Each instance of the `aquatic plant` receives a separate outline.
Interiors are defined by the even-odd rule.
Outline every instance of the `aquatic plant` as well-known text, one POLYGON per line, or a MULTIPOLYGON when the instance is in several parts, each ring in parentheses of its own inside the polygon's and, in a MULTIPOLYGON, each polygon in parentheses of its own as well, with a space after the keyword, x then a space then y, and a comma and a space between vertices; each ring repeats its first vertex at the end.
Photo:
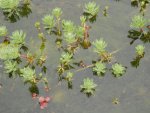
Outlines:
POLYGON ((0 26, 0 36, 2 36, 2 37, 7 35, 8 31, 6 27, 7 26, 0 26))
POLYGON ((142 45, 138 45, 134 48, 136 49, 136 54, 141 57, 144 55, 144 51, 145 47, 142 45))
POLYGON ((96 62, 96 63, 93 68, 93 71, 96 72, 97 75, 99 76, 105 74, 106 70, 106 67, 104 63, 100 62, 96 62))
POLYGON ((1 45, 0 43, 0 59, 5 60, 15 59, 20 56, 19 51, 19 47, 12 44, 8 44, 8 45, 2 43, 1 45))
POLYGON ((65 33, 64 34, 64 40, 69 44, 73 43, 77 41, 76 37, 75 39, 76 34, 69 32, 65 33))
POLYGON ((75 28, 76 28, 73 22, 69 20, 62 20, 62 28, 65 33, 68 32, 74 32, 75 28))
POLYGON ((12 44, 22 45, 26 42, 25 41, 26 34, 21 30, 19 31, 17 30, 13 32, 11 37, 9 38, 13 39, 11 41, 12 44))
POLYGON ((124 68, 121 64, 115 63, 117 64, 113 64, 112 67, 113 75, 114 73, 115 77, 119 77, 123 75, 125 72, 125 66, 124 68))
POLYGON ((99 6, 94 2, 90 2, 86 4, 85 3, 84 13, 88 14, 89 19, 90 18, 93 18, 95 15, 96 17, 99 11, 99 6))
POLYGON ((44 28, 49 32, 47 33, 51 33, 52 32, 52 28, 55 27, 55 21, 53 16, 51 15, 45 15, 42 19, 43 25, 44 23, 44 28))
POLYGON ((105 53, 105 48, 107 47, 107 43, 103 40, 103 38, 100 39, 93 42, 94 48, 94 52, 98 53, 99 54, 103 53, 104 51, 105 53))
POLYGON ((93 94, 95 90, 95 88, 98 86, 94 83, 93 79, 87 78, 86 77, 83 81, 83 83, 84 84, 80 85, 80 87, 83 91, 84 93, 89 94, 93 94))
POLYGON ((85 16, 81 16, 80 19, 82 27, 83 25, 84 27, 84 25, 86 21, 86 17, 85 16))
POLYGON ((20 76, 23 77, 24 82, 36 83, 36 77, 35 70, 34 70, 29 67, 25 67, 22 69, 20 69, 20 74, 21 72, 20 76))
POLYGON ((67 52, 63 52, 61 55, 61 56, 60 60, 61 64, 67 65, 71 62, 73 55, 73 54, 67 52))
POLYGON ((22 0, 0 0, 0 9, 1 7, 4 11, 13 12, 11 11, 15 10, 15 8, 20 4, 18 3, 22 0))
POLYGON ((68 72, 65 78, 68 82, 71 82, 73 78, 74 74, 72 72, 68 72))
POLYGON ((6 73, 12 73, 16 71, 17 71, 18 67, 18 65, 16 61, 6 60, 4 63, 4 67, 6 71, 6 73))
POLYGON ((61 8, 56 7, 56 9, 55 7, 52 11, 53 16, 54 16, 58 19, 60 19, 61 14, 62 16, 62 12, 61 8))
POLYGON ((140 15, 135 15, 132 19, 132 21, 130 25, 130 27, 134 29, 134 28, 137 29, 142 29, 147 23, 149 21, 142 16, 140 15))

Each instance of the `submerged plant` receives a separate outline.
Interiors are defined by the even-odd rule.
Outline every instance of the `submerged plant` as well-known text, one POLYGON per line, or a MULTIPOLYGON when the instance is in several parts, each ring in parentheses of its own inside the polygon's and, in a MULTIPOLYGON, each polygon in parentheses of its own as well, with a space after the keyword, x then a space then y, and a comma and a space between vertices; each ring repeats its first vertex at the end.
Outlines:
POLYGON ((73 54, 67 52, 63 52, 61 55, 61 56, 60 60, 61 64, 67 65, 71 62, 73 55, 73 54))
POLYGON ((144 55, 144 51, 145 47, 142 45, 138 45, 134 48, 136 49, 136 54, 141 57, 144 55))
POLYGON ((24 82, 36 83, 36 77, 35 70, 31 69, 30 67, 26 67, 22 69, 20 69, 20 74, 21 72, 20 76, 23 77, 24 82))
POLYGON ((16 71, 17 71, 17 69, 18 65, 16 61, 14 61, 8 60, 4 62, 5 66, 4 67, 6 71, 6 73, 12 73, 16 71))
POLYGON ((13 39, 11 41, 12 44, 22 45, 26 42, 25 41, 26 34, 21 30, 19 31, 17 30, 13 32, 11 37, 9 38, 13 39))
POLYGON ((19 51, 19 50, 18 46, 16 46, 11 44, 5 45, 7 44, 0 44, 0 59, 6 60, 15 59, 20 56, 19 51))
POLYGON ((132 21, 130 25, 131 28, 140 29, 142 29, 147 23, 149 21, 142 16, 140 15, 135 15, 132 19, 132 21))
POLYGON ((8 31, 6 27, 7 26, 0 26, 0 36, 2 36, 2 37, 7 35, 8 31))
POLYGON ((97 41, 93 42, 93 44, 95 48, 94 47, 94 52, 98 53, 99 54, 103 53, 104 51, 105 53, 105 49, 107 46, 107 44, 103 39, 102 37, 100 40, 95 40, 97 41))
POLYGON ((53 16, 51 15, 45 15, 42 19, 43 25, 44 23, 44 28, 49 32, 47 33, 51 33, 53 28, 54 26, 55 28, 55 21, 53 16))
POLYGON ((55 8, 54 8, 52 12, 53 15, 58 19, 60 19, 61 14, 62 16, 62 12, 61 8, 57 8, 59 7, 55 8))
POLYGON ((119 77, 123 75, 125 72, 125 66, 124 68, 121 64, 115 63, 117 64, 112 65, 112 69, 113 73, 115 76, 115 77, 119 77))
POLYGON ((99 6, 96 6, 98 5, 94 2, 90 2, 86 4, 85 3, 84 13, 88 14, 89 19, 90 18, 93 18, 95 15, 96 17, 99 11, 99 6))
POLYGON ((84 93, 89 94, 93 94, 95 90, 95 88, 98 86, 94 83, 93 79, 87 78, 86 77, 83 81, 83 83, 84 84, 80 85, 80 87, 83 91, 84 93))
POLYGON ((106 70, 106 68, 105 64, 104 64, 101 62, 96 62, 95 66, 93 67, 93 71, 96 72, 97 75, 99 76, 105 74, 106 70))

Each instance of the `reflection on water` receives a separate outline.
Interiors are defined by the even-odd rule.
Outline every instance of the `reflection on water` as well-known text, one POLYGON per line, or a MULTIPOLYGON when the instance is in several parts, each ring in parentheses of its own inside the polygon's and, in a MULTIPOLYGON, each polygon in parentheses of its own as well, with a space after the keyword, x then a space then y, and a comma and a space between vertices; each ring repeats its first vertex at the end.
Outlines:
MULTIPOLYGON (((102 7, 108 4, 109 8, 109 15, 106 19, 99 15, 93 27, 93 31, 90 31, 90 36, 91 42, 98 38, 102 37, 111 45, 107 47, 110 50, 116 50, 122 47, 124 43, 130 43, 131 39, 133 39, 131 46, 127 46, 115 54, 117 61, 118 61, 124 64, 128 67, 127 71, 125 75, 118 79, 114 78, 110 72, 106 73, 105 77, 98 78, 93 75, 90 68, 81 72, 77 72, 73 80, 73 90, 68 90, 66 85, 63 80, 61 86, 56 87, 58 83, 57 78, 56 69, 60 55, 54 43, 55 39, 52 37, 46 36, 49 38, 47 42, 46 49, 48 57, 48 62, 46 62, 47 70, 47 78, 49 78, 50 85, 51 89, 47 94, 52 96, 52 101, 45 110, 41 111, 37 103, 31 99, 30 94, 28 91, 28 86, 24 85, 18 78, 15 82, 15 86, 11 92, 10 88, 14 82, 14 79, 8 79, 6 74, 1 71, 0 76, 0 81, 2 88, 0 88, 0 106, 0 113, 40 113, 38 112, 47 113, 70 113, 68 112, 77 113, 96 113, 100 112, 105 113, 149 113, 150 99, 150 75, 149 77, 150 70, 149 57, 150 59, 149 41, 143 41, 142 38, 136 38, 141 35, 138 31, 134 31, 128 32, 130 30, 129 25, 131 21, 131 17, 138 12, 136 8, 132 8, 129 1, 124 0, 120 0, 117 2, 114 0, 96 0, 102 7), (80 93, 80 89, 79 87, 82 82, 83 78, 87 76, 93 78, 98 86, 96 90, 95 95, 87 98, 84 94, 80 93), (134 57, 135 53, 134 49, 137 43, 144 43, 146 48, 146 53, 143 59, 133 59, 136 61, 132 63, 136 66, 141 65, 137 68, 132 68, 130 64, 134 57), (115 105, 111 103, 113 98, 119 99, 119 104, 115 105), (127 35, 131 35, 128 39, 127 35)), ((86 0, 45 0, 33 0, 34 7, 32 9, 32 14, 27 17, 29 18, 23 18, 19 21, 15 23, 10 24, 5 21, 0 16, 1 24, 5 23, 12 32, 15 29, 22 29, 30 35, 27 37, 38 37, 34 34, 37 34, 34 28, 34 24, 36 20, 41 20, 41 17, 56 6, 58 7, 62 7, 64 12, 65 12, 63 16, 68 19, 78 22, 81 13, 83 4, 88 1, 86 0), (77 5, 82 7, 77 7, 77 5)), ((95 59, 96 55, 91 53, 91 48, 87 51, 80 51, 75 57, 79 59, 84 59, 85 64, 91 63, 90 58, 95 59)), ((32 47, 33 51, 35 50, 40 43, 38 39, 34 38, 34 44, 30 45, 30 38, 28 38, 28 45, 32 47)), ((40 90, 38 92, 43 93, 40 95, 47 95, 40 90)), ((150 19, 149 13, 144 14, 150 19)), ((147 6, 147 12, 149 12, 150 10, 147 6)), ((148 37, 143 39, 149 39, 148 37)))

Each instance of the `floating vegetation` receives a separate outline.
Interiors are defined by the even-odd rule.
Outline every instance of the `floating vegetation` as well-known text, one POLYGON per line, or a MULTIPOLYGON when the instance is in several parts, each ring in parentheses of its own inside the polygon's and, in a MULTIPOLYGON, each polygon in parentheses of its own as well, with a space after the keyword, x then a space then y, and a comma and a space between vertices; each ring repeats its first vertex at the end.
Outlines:
POLYGON ((104 75, 106 71, 106 67, 104 63, 100 62, 96 62, 95 66, 93 67, 93 71, 96 72, 97 75, 100 76, 104 75))
POLYGON ((30 0, 0 0, 0 8, 3 12, 4 16, 5 14, 6 19, 12 22, 15 22, 21 18, 19 17, 29 16, 27 15, 31 13, 30 4, 30 0))
POLYGON ((132 23, 130 25, 131 28, 140 29, 142 29, 147 23, 149 21, 142 16, 140 15, 135 15, 132 19, 132 23))
POLYGON ((88 19, 92 20, 93 18, 95 21, 95 18, 97 15, 99 11, 99 6, 94 2, 90 2, 86 4, 85 3, 84 14, 87 18, 88 19))
POLYGON ((0 29, 0 36, 2 37, 6 36, 8 32, 6 26, 1 26, 0 29))
POLYGON ((143 57, 144 55, 144 51, 145 47, 142 45, 138 45, 134 48, 136 49, 136 53, 139 57, 143 57))
POLYGON ((94 94, 95 88, 98 86, 94 83, 93 79, 87 78, 86 77, 83 81, 83 83, 84 84, 80 85, 81 91, 82 91, 86 94, 90 96, 90 95, 94 94))
POLYGON ((117 64, 112 65, 112 70, 115 77, 119 77, 123 75, 124 74, 126 69, 125 70, 125 66, 124 68, 121 64, 115 63, 117 64))

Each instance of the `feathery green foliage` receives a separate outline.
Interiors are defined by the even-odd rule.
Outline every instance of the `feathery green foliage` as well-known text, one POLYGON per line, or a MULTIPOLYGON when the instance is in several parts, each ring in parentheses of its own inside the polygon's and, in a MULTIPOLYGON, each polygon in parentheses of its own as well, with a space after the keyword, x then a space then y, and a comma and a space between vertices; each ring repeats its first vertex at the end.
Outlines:
POLYGON ((95 90, 95 88, 98 86, 94 83, 93 79, 87 78, 86 77, 83 81, 83 83, 84 84, 80 85, 80 87, 83 91, 84 93, 89 94, 93 94, 95 90))
POLYGON ((5 10, 11 10, 15 8, 20 4, 18 3, 22 0, 0 0, 0 8, 1 8, 5 10))
POLYGON ((5 64, 4 67, 6 71, 6 73, 12 73, 16 71, 18 66, 17 62, 15 61, 7 60, 3 63, 5 64))
POLYGON ((8 32, 7 28, 5 27, 7 26, 0 26, 0 36, 6 36, 8 32))
POLYGON ((53 16, 51 15, 45 15, 42 19, 43 25, 44 23, 44 28, 49 32, 47 33, 51 33, 53 27, 55 27, 55 21, 53 16))
POLYGON ((36 70, 34 70, 29 67, 24 67, 26 68, 20 69, 21 74, 19 75, 22 77, 23 77, 24 82, 29 82, 34 83, 35 81, 36 76, 35 71, 36 70))
POLYGON ((73 55, 73 54, 67 52, 63 52, 61 55, 60 62, 63 64, 67 65, 71 62, 73 55))
POLYGON ((104 64, 101 62, 96 62, 95 66, 93 67, 93 71, 96 72, 96 73, 98 76, 102 75, 106 72, 106 68, 105 64, 104 64))
POLYGON ((101 38, 100 40, 95 40, 97 41, 93 42, 93 44, 95 48, 94 47, 94 52, 99 53, 99 54, 105 52, 105 48, 107 47, 107 43, 101 38))
POLYGON ((125 66, 124 68, 121 64, 115 63, 117 64, 112 65, 112 69, 113 73, 115 76, 115 77, 119 77, 123 75, 125 72, 125 66))
POLYGON ((147 24, 148 20, 143 17, 144 16, 139 15, 135 15, 132 19, 132 21, 130 25, 131 28, 141 29, 142 28, 147 24))
POLYGON ((63 20, 62 23, 62 27, 64 32, 74 32, 75 28, 76 28, 73 22, 69 20, 63 20))
POLYGON ((13 32, 11 37, 9 38, 13 39, 11 41, 12 44, 22 45, 26 42, 25 41, 26 34, 21 30, 19 31, 17 30, 13 32))
POLYGON ((54 15, 57 19, 60 18, 61 14, 62 16, 62 12, 61 8, 56 7, 56 9, 55 7, 52 11, 53 17, 54 15))
POLYGON ((136 49, 136 54, 139 56, 143 56, 144 55, 144 51, 145 47, 142 45, 138 45, 134 48, 136 49))
POLYGON ((84 12, 90 15, 90 19, 91 18, 97 15, 99 11, 99 6, 96 6, 98 5, 94 2, 90 2, 86 4, 85 5, 84 12))
POLYGON ((12 44, 7 45, 3 44, 0 44, 0 59, 7 60, 11 59, 15 59, 20 56, 19 51, 19 47, 12 44))
POLYGON ((65 77, 67 81, 71 82, 74 75, 72 72, 68 72, 66 77, 65 77))
POLYGON ((74 37, 77 36, 73 33, 67 32, 68 33, 64 33, 64 40, 69 44, 76 42, 77 39, 74 37))

